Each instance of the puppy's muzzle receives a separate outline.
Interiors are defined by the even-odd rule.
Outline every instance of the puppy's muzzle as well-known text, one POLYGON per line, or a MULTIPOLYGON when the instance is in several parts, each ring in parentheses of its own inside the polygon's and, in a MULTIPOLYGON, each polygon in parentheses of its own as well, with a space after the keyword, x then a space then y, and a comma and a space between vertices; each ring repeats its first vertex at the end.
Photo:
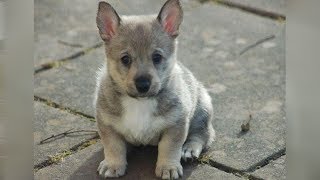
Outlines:
POLYGON ((140 76, 135 79, 135 84, 136 88, 139 93, 147 93, 149 91, 151 84, 151 77, 149 76, 140 76))

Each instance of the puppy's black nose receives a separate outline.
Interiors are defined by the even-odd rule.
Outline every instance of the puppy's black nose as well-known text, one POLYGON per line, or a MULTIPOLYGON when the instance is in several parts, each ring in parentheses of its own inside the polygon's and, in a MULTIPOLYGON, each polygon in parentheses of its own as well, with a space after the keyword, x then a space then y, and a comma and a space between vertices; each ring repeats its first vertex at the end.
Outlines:
POLYGON ((148 92, 149 88, 150 88, 151 82, 150 77, 146 76, 141 76, 135 79, 136 90, 137 89, 139 93, 144 93, 148 92))

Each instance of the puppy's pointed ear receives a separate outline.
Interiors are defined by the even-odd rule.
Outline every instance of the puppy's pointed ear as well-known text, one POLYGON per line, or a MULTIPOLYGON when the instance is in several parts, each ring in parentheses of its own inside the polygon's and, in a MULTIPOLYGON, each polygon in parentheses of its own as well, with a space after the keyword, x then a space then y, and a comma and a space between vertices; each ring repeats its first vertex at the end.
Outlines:
POLYGON ((174 38, 178 36, 179 32, 179 27, 183 19, 183 13, 179 0, 168 0, 163 6, 161 9, 159 14, 157 18, 160 23, 164 29, 164 31, 168 33, 170 36, 174 37, 174 38))
POLYGON ((99 32, 102 39, 103 40, 107 42, 111 40, 116 34, 121 21, 120 17, 118 15, 111 5, 108 3, 102 1, 98 3, 100 4, 99 5, 96 19, 97 27, 99 28, 99 32))

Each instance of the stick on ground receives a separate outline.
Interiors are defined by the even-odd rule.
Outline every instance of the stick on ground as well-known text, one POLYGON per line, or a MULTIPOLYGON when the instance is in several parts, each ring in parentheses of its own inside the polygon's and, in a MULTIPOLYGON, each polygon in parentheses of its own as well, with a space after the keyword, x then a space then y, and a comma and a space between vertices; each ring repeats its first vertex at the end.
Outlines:
POLYGON ((269 36, 268 36, 264 38, 259 40, 253 44, 250 45, 243 49, 239 54, 240 55, 244 54, 245 52, 252 48, 256 47, 258 45, 267 41, 275 38, 275 35, 271 35, 269 36))
POLYGON ((70 134, 82 132, 91 132, 98 133, 98 131, 96 130, 78 130, 72 131, 73 129, 74 128, 70 129, 62 133, 61 133, 54 135, 51 136, 40 141, 39 144, 42 144, 48 141, 48 140, 58 138, 56 137, 66 136, 70 134))

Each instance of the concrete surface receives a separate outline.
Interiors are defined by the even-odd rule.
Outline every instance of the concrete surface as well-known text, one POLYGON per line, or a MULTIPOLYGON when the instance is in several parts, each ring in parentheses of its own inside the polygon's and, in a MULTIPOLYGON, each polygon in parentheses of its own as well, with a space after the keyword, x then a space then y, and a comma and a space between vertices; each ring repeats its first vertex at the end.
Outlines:
MULTIPOLYGON (((277 165, 277 160, 264 165, 265 160, 283 151, 285 147, 286 122, 284 109, 285 99, 285 23, 267 18, 235 8, 231 8, 215 3, 199 3, 194 0, 181 0, 185 11, 179 42, 178 57, 208 89, 212 98, 215 113, 213 125, 217 133, 217 138, 210 150, 205 155, 211 160, 202 165, 198 163, 184 163, 184 179, 239 179, 235 174, 249 172, 254 177, 265 179, 273 178, 280 179, 285 177, 285 169, 277 165), (241 132, 241 125, 251 117, 250 129, 247 133, 241 132), (244 52, 242 50, 267 37, 272 37, 263 43, 259 43, 244 52), (256 170, 263 163, 264 168, 256 170), (230 173, 225 169, 231 169, 234 174, 230 173)), ((100 42, 95 23, 95 18, 97 1, 63 1, 35 0, 35 68, 44 63, 51 63, 79 52, 87 52, 62 64, 57 64, 52 68, 35 74, 34 89, 35 96, 49 102, 54 102, 57 106, 51 107, 42 102, 35 102, 35 125, 34 140, 35 158, 34 165, 38 165, 50 155, 69 149, 85 140, 92 138, 92 135, 86 136, 65 137, 42 145, 35 144, 41 139, 67 130, 72 127, 90 129, 95 128, 95 124, 89 120, 95 114, 92 103, 95 84, 96 71, 104 60, 104 53, 102 47, 87 51, 88 47, 100 42), (72 111, 61 110, 66 108, 72 111)), ((77 150, 65 157, 63 162, 48 165, 35 173, 36 179, 99 179, 95 171, 102 158, 101 144, 99 142, 81 150, 77 150)), ((128 156, 129 164, 127 174, 121 179, 155 179, 154 172, 157 150, 153 147, 140 147, 135 149, 128 156)), ((121 1, 114 0, 110 2, 120 14, 149 14, 158 12, 164 0, 121 1)), ((270 8, 276 12, 281 12, 283 1, 241 1, 254 7, 266 9, 270 8), (280 11, 276 9, 280 5, 280 11)))
POLYGON ((72 1, 61 0, 57 1, 43 0, 36 0, 35 3, 34 13, 35 29, 35 53, 34 66, 36 67, 44 63, 46 63, 66 57, 101 41, 96 29, 95 19, 97 6, 96 2, 76 0, 72 1), (61 43, 61 41, 72 45, 72 46, 61 43))
POLYGON ((71 108, 89 115, 92 116, 94 115, 93 102, 93 95, 95 90, 96 84, 96 73, 97 69, 101 66, 104 60, 104 53, 103 48, 99 48, 94 51, 87 54, 64 64, 59 67, 37 74, 34 79, 34 83, 35 87, 34 92, 35 96, 38 96, 52 101, 62 105, 62 106, 71 108))

